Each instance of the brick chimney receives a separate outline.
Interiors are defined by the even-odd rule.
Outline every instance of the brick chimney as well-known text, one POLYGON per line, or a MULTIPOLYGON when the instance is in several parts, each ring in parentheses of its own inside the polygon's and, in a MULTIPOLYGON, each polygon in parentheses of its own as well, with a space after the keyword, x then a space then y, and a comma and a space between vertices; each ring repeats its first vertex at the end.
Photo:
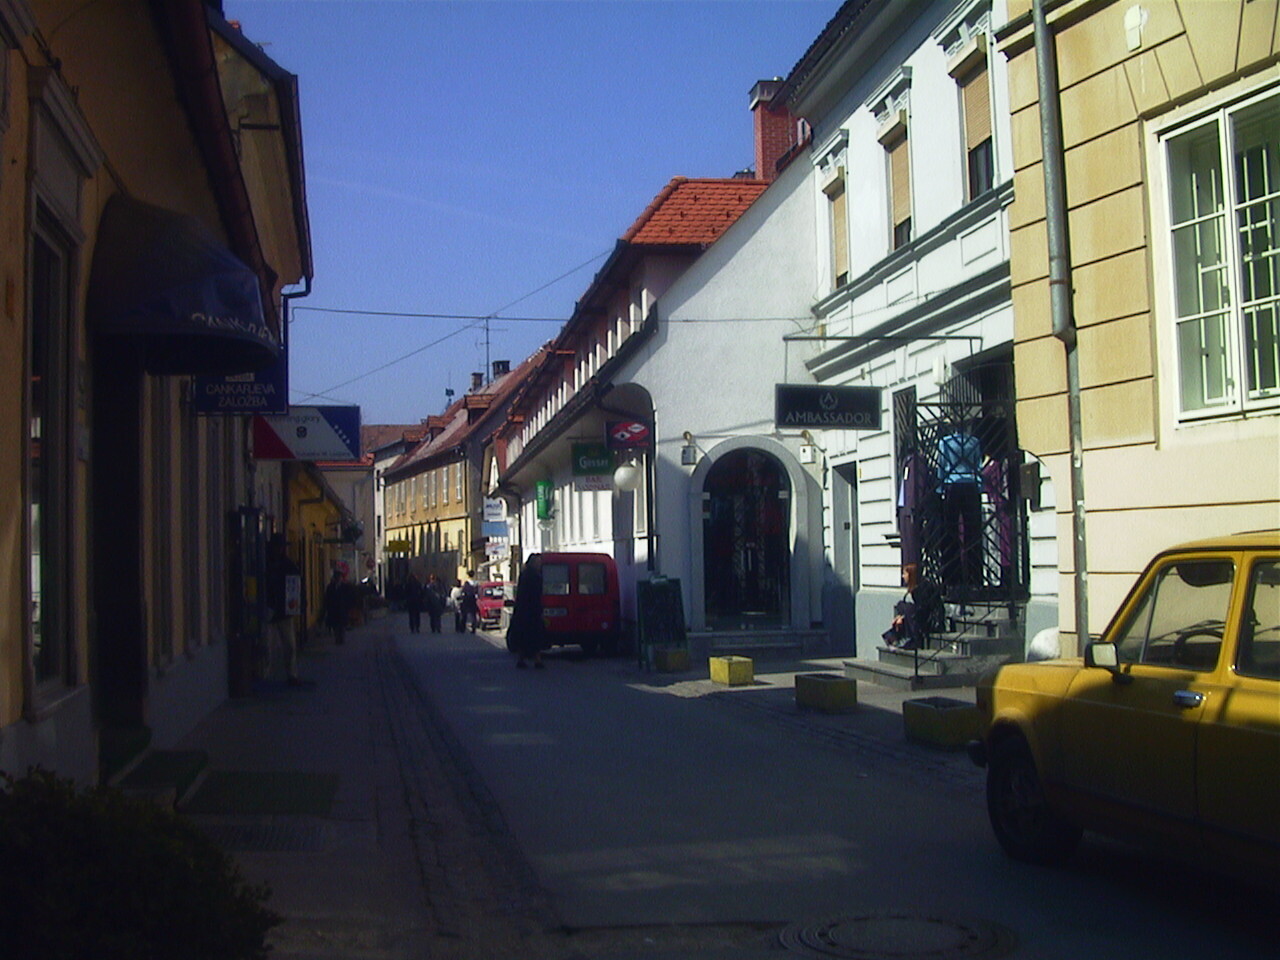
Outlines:
POLYGON ((494 360, 492 363, 492 376, 495 380, 510 373, 510 360, 494 360))
POLYGON ((471 391, 474 392, 480 390, 484 385, 484 372, 473 372, 471 375, 471 391))
POLYGON ((778 163, 795 144, 796 123, 786 107, 780 104, 775 108, 771 102, 784 83, 779 77, 771 80, 758 81, 751 90, 751 109, 753 116, 756 178, 772 182, 776 177, 778 163))

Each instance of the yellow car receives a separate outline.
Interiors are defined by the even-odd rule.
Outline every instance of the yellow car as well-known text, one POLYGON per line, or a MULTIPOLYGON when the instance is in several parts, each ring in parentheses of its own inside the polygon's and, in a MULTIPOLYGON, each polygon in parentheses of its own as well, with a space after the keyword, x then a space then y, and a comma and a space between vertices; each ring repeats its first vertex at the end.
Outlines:
POLYGON ((1084 828, 1191 853, 1224 867, 1263 871, 1273 881, 1280 877, 1280 531, 1272 530, 1191 543, 1162 552, 1153 559, 1098 642, 1088 644, 1081 658, 1006 665, 978 686, 977 699, 984 721, 982 739, 969 747, 974 761, 987 767, 987 808, 995 836, 1009 856, 1032 863, 1056 863, 1072 854, 1084 828))

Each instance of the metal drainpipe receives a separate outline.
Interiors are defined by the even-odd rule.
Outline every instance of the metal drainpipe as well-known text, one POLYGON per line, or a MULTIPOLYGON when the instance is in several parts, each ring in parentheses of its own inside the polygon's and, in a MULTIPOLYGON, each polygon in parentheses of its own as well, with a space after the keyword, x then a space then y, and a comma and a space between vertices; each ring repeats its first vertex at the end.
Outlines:
MULTIPOLYGON (((281 317, 280 328, 281 351, 288 364, 289 316, 290 301, 308 296, 311 292, 312 278, 309 274, 304 278, 304 285, 303 290, 281 293, 281 317)), ((281 493, 281 509, 283 516, 283 522, 287 529, 288 522, 292 519, 289 515, 289 500, 287 492, 287 485, 284 481, 284 470, 282 465, 281 478, 282 482, 281 493)), ((286 372, 286 401, 288 400, 287 393, 288 376, 286 372)))
POLYGON ((1040 109, 1052 326, 1053 335, 1063 343, 1066 355, 1068 413, 1071 451, 1070 492, 1072 507, 1074 582, 1074 606, 1078 647, 1082 650, 1089 637, 1087 585, 1086 516, 1085 507, 1082 429, 1080 407, 1080 386, 1077 333, 1072 312, 1072 296, 1060 105, 1055 39, 1047 23, 1043 0, 1033 0, 1033 20, 1040 109))

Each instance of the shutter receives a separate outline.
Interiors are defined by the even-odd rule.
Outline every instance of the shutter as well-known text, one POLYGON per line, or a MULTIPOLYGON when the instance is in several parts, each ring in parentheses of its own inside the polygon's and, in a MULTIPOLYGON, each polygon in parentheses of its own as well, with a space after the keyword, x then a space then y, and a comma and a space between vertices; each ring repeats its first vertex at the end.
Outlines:
POLYGON ((849 269, 847 205, 847 194, 842 180, 838 190, 832 194, 830 200, 831 211, 833 286, 840 286, 846 281, 849 269))
POLYGON ((962 92, 966 141, 966 149, 971 150, 992 137, 990 90, 987 69, 985 63, 963 80, 962 92))
POLYGON ((889 149, 892 207, 892 222, 895 227, 911 217, 911 198, 908 141, 905 135, 889 149))

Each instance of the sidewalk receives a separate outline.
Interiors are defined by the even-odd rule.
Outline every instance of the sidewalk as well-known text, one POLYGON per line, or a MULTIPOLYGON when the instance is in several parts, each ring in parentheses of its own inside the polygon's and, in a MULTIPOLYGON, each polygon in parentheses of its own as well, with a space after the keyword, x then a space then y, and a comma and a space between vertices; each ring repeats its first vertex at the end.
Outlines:
POLYGON ((273 890, 272 907, 287 918, 273 934, 274 957, 295 958, 422 956, 432 935, 422 897, 423 879, 414 851, 394 746, 389 735, 374 656, 376 645, 387 643, 394 620, 381 620, 349 632, 344 646, 315 640, 300 652, 299 671, 305 685, 293 688, 280 681, 258 682, 253 695, 223 704, 188 737, 182 747, 206 751, 210 760, 205 779, 184 804, 182 810, 235 855, 249 880, 268 880, 273 890))
MULTIPOLYGON (((248 879, 271 883, 273 908, 286 919, 271 935, 274 956, 288 960, 436 958, 580 958, 595 954, 595 936, 567 942, 536 890, 535 877, 523 874, 499 815, 479 809, 473 788, 450 756, 449 740, 395 654, 394 635, 405 630, 404 616, 392 616, 350 631, 342 647, 325 638, 304 648, 300 656, 301 688, 265 681, 248 697, 227 702, 204 721, 180 746, 209 754, 208 770, 181 809, 235 856, 248 879)), ((977 773, 963 756, 907 742, 903 732, 902 703, 918 696, 858 683, 859 706, 852 714, 828 715, 796 708, 793 689, 795 673, 839 672, 843 659, 760 662, 753 685, 733 689, 710 683, 705 663, 684 674, 655 674, 621 658, 608 663, 620 679, 676 696, 715 696, 728 707, 760 712, 772 720, 937 777, 973 779, 977 773)), ((637 931, 617 931, 604 951, 613 956, 659 956, 651 937, 629 952, 619 941, 637 931)), ((717 951, 691 947, 686 956, 720 956, 717 951)), ((971 699, 972 689, 947 693, 971 699)), ((757 930, 742 934, 754 942, 757 930)))

